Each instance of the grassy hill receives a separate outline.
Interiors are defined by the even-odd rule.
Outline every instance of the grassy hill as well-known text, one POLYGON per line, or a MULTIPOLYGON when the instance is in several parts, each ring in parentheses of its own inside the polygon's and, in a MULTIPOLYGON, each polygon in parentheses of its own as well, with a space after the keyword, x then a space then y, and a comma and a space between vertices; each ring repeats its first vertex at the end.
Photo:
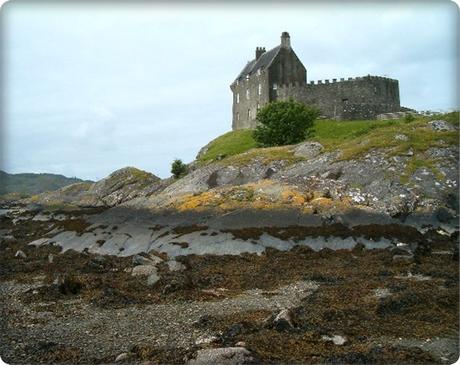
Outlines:
POLYGON ((61 175, 44 173, 40 174, 29 173, 9 174, 0 170, 0 195, 13 194, 17 194, 26 196, 29 195, 38 194, 47 191, 53 191, 65 186, 85 181, 74 177, 70 178, 61 175))
MULTIPOLYGON (((340 148, 343 152, 343 158, 348 159, 362 154, 372 149, 383 148, 393 148, 395 154, 406 153, 410 148, 415 153, 443 143, 458 144, 458 132, 435 132, 428 128, 418 128, 426 125, 427 121, 437 119, 445 120, 458 126, 459 112, 454 112, 429 118, 422 117, 410 122, 400 119, 383 121, 371 120, 347 121, 325 120, 318 120, 314 127, 314 136, 310 140, 319 142, 325 147, 326 151, 340 148), (408 140, 394 139, 397 134, 404 134, 408 140)), ((239 130, 229 132, 215 139, 209 145, 209 149, 198 159, 202 163, 207 163, 217 158, 226 160, 230 163, 237 162, 237 156, 252 149, 254 150, 240 157, 244 160, 253 155, 280 157, 289 153, 285 147, 263 148, 258 148, 253 138, 251 130, 239 130)))

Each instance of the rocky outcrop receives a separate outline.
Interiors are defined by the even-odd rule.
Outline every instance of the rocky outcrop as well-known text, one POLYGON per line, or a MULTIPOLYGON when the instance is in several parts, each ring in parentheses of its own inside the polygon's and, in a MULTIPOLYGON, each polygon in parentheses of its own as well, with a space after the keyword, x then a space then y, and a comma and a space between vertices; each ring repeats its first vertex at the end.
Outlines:
POLYGON ((52 205, 67 205, 81 207, 111 207, 140 196, 144 197, 152 194, 161 189, 166 185, 165 181, 161 181, 157 176, 139 169, 132 167, 125 167, 114 172, 107 177, 95 183, 79 183, 67 186, 56 191, 43 193, 24 200, 22 202, 39 204, 47 206, 52 205))

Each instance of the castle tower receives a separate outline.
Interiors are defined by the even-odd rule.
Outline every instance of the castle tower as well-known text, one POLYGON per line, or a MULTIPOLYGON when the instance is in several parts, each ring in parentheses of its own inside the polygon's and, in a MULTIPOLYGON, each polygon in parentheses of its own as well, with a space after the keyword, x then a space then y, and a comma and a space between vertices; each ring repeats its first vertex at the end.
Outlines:
POLYGON ((283 32, 281 36, 281 47, 289 49, 291 48, 290 40, 290 36, 288 32, 283 32))

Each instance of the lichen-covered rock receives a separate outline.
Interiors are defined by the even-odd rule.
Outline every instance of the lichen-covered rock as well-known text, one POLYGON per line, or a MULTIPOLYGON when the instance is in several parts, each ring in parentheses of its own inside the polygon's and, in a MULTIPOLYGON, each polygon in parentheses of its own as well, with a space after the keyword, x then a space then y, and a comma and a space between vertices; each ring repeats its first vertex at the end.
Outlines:
POLYGON ((305 158, 310 159, 316 157, 320 154, 323 149, 323 147, 320 143, 316 142, 305 142, 298 145, 294 148, 294 155, 296 156, 305 158))
POLYGON ((434 121, 430 121, 429 124, 433 130, 438 131, 450 131, 455 130, 455 127, 451 124, 446 121, 442 120, 432 120, 434 121))

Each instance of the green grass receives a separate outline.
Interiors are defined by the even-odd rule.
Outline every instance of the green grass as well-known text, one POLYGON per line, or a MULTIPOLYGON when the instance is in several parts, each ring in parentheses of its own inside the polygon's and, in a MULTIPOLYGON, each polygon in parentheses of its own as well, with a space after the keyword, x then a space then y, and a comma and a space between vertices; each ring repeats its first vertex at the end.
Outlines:
MULTIPOLYGON (((423 152, 432 147, 439 147, 458 144, 458 131, 442 132, 433 131, 426 123, 431 119, 442 119, 454 124, 458 124, 458 112, 427 118, 419 118, 408 123, 403 119, 383 121, 371 120, 346 121, 320 120, 315 123, 314 130, 314 136, 309 140, 318 141, 323 145, 326 151, 333 151, 339 149, 343 152, 340 159, 345 160, 359 157, 373 150, 384 149, 391 155, 404 155, 411 149, 415 155, 423 152), (407 137, 407 141, 395 139, 397 134, 403 134, 407 137)), ((251 159, 259 157, 265 160, 285 159, 291 162, 295 160, 289 147, 265 148, 257 148, 251 130, 239 130, 224 134, 212 141, 207 152, 200 158, 200 162, 209 162, 219 157, 224 158, 223 162, 230 164, 241 164, 248 163, 251 159)), ((430 168, 428 162, 426 167, 430 168)))
POLYGON ((219 157, 227 157, 235 155, 240 154, 247 151, 252 148, 256 147, 256 143, 252 137, 252 130, 238 130, 229 132, 213 140, 210 145, 207 152, 200 158, 200 162, 206 162, 212 160, 214 160, 219 157))

